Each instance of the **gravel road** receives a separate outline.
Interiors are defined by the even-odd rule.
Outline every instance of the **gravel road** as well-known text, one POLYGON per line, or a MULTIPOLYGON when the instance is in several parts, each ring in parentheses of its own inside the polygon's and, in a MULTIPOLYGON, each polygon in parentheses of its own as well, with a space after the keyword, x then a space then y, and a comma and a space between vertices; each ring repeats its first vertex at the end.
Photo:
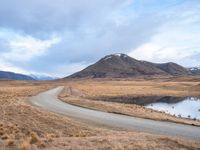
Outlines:
POLYGON ((41 93, 36 96, 32 97, 29 99, 32 104, 43 108, 53 112, 60 113, 64 115, 78 119, 88 123, 92 123, 97 125, 100 126, 106 126, 121 129, 129 130, 146 132, 151 133, 163 135, 172 136, 190 139, 192 140, 196 140, 200 141, 200 127, 193 126, 173 123, 169 122, 156 121, 152 120, 133 117, 122 115, 104 112, 89 109, 76 106, 68 104, 59 100, 56 96, 62 91, 63 87, 57 87, 57 88, 41 93))

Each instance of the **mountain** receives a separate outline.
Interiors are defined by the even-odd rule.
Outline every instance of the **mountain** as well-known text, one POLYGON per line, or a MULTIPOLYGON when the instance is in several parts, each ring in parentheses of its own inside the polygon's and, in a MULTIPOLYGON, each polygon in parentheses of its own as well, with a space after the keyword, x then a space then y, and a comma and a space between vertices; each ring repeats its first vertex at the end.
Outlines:
POLYGON ((19 80, 34 80, 32 77, 22 74, 12 72, 0 71, 0 79, 4 79, 19 80))
POLYGON ((185 68, 184 67, 172 62, 168 62, 170 63, 164 63, 160 64, 152 63, 151 64, 160 69, 166 72, 171 75, 175 76, 186 75, 192 75, 191 71, 189 69, 185 68))
POLYGON ((199 67, 194 67, 188 69, 195 75, 200 75, 200 65, 199 67))
POLYGON ((45 75, 41 75, 32 74, 28 75, 31 76, 33 79, 38 80, 44 81, 45 80, 52 80, 59 79, 57 77, 53 77, 45 75))
POLYGON ((94 64, 90 66, 89 66, 81 71, 71 75, 65 78, 104 78, 109 77, 114 78, 133 77, 137 76, 154 75, 188 75, 192 73, 187 69, 177 64, 173 63, 157 64, 145 61, 140 61, 133 58, 125 54, 113 54, 104 57, 94 64))

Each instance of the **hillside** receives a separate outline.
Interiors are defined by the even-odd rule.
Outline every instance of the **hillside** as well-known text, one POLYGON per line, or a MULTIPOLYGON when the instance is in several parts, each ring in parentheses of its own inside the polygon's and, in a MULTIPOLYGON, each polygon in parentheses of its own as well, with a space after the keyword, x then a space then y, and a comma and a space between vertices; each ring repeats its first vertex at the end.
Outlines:
POLYGON ((172 62, 168 62, 170 63, 160 63, 162 64, 155 63, 151 63, 151 64, 160 69, 166 72, 171 75, 175 76, 186 75, 192 75, 191 71, 189 69, 185 68, 182 66, 172 62))
POLYGON ((71 76, 65 78, 108 78, 106 77, 113 78, 121 78, 141 76, 152 75, 190 75, 191 73, 189 70, 177 64, 173 63, 157 64, 144 61, 140 61, 133 58, 125 54, 111 54, 113 55, 108 55, 101 59, 93 65, 89 66, 81 71, 71 75, 71 76))
POLYGON ((4 79, 17 80, 34 80, 32 77, 25 75, 12 72, 0 71, 0 79, 4 79))

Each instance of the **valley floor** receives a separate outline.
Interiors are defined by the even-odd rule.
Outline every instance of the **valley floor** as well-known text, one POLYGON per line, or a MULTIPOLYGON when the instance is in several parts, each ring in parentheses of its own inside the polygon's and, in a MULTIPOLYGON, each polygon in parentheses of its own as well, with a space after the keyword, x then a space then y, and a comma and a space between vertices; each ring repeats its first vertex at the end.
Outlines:
POLYGON ((65 88, 60 95, 59 98, 65 102, 83 107, 114 113, 127 115, 131 116, 164 121, 170 121, 178 123, 188 124, 193 125, 200 126, 200 121, 192 119, 185 119, 173 116, 163 113, 149 109, 143 107, 135 104, 131 104, 119 103, 114 100, 119 99, 124 101, 133 97, 140 96, 173 96, 180 97, 189 96, 200 97, 200 77, 182 77, 180 78, 156 78, 147 80, 145 79, 131 79, 127 80, 123 79, 119 80, 76 80, 72 82, 70 81, 65 84, 65 88))
MULTIPOLYGON (((187 80, 180 78, 178 79, 155 79, 146 81, 142 79, 125 81, 96 80, 63 81, 51 82, 36 82, 14 81, 0 81, 0 149, 19 149, 23 150, 36 149, 109 149, 117 150, 126 149, 191 149, 199 149, 200 145, 200 141, 191 141, 177 138, 155 135, 139 132, 130 132, 114 130, 95 126, 91 126, 86 123, 41 109, 30 105, 27 100, 27 97, 36 95, 40 92, 50 89, 59 85, 63 85, 67 88, 59 95, 63 100, 74 104, 110 112, 122 113, 142 117, 150 116, 142 112, 140 107, 133 106, 122 104, 109 102, 93 101, 94 97, 105 96, 114 96, 151 94, 153 95, 157 94, 180 95, 180 96, 189 94, 193 96, 199 96, 200 82, 199 78, 187 78, 187 80), (133 107, 135 109, 137 113, 132 112, 133 107), (121 110, 126 111, 126 112, 119 111, 121 110)), ((170 120, 170 116, 154 114, 156 112, 147 112, 152 114, 151 116, 156 116, 158 120, 162 118, 170 120)), ((182 121, 188 124, 192 123, 199 125, 199 121, 182 120, 177 118, 173 118, 177 121, 182 121)))

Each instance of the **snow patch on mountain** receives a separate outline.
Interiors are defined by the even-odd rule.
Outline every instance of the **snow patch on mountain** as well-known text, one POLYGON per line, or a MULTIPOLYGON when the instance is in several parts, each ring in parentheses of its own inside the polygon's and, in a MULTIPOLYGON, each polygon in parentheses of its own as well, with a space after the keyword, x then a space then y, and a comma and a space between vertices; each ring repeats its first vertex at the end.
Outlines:
POLYGON ((30 76, 36 80, 53 80, 58 79, 58 77, 54 77, 46 75, 36 74, 31 74, 28 76, 30 76))
POLYGON ((193 67, 189 68, 191 71, 200 70, 200 66, 196 67, 193 67))

